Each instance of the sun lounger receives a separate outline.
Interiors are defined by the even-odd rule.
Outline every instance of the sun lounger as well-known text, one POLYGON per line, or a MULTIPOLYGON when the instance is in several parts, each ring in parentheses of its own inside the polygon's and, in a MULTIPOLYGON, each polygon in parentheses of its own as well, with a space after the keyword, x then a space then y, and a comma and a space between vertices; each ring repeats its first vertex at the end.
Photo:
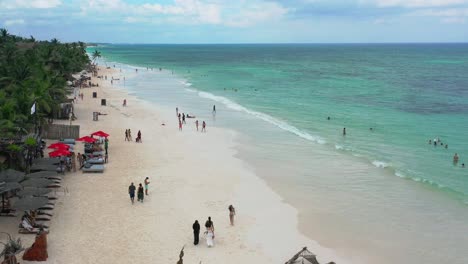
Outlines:
POLYGON ((5 209, 4 211, 0 210, 0 216, 4 216, 15 217, 17 216, 17 214, 16 210, 12 209, 5 209))
POLYGON ((43 215, 38 215, 34 218, 38 221, 50 221, 52 217, 53 216, 43 215))
POLYGON ((34 225, 32 225, 28 218, 25 217, 21 222, 19 227, 22 228, 28 229, 33 228, 48 228, 48 227, 45 222, 37 221, 36 221, 34 225))
POLYGON ((94 164, 104 164, 104 160, 103 158, 99 158, 95 157, 97 158, 90 158, 86 160, 87 163, 94 164))
MULTIPOLYGON (((24 228, 19 228, 19 233, 22 234, 37 234, 42 230, 38 228, 32 228, 28 229, 24 228)), ((46 228, 42 229, 43 232, 49 233, 49 230, 46 228)))
POLYGON ((42 211, 43 210, 53 210, 55 207, 55 205, 50 204, 46 204, 46 205, 38 209, 42 211))
POLYGON ((53 183, 49 185, 48 184, 47 188, 61 188, 62 186, 58 183, 53 183))
POLYGON ((63 139, 59 141, 65 144, 70 144, 74 145, 75 143, 75 139, 63 139))
POLYGON ((37 215, 42 216, 40 215, 53 216, 52 210, 36 210, 37 215))
POLYGON ((104 172, 104 165, 96 164, 89 166, 85 165, 82 169, 83 172, 104 172))

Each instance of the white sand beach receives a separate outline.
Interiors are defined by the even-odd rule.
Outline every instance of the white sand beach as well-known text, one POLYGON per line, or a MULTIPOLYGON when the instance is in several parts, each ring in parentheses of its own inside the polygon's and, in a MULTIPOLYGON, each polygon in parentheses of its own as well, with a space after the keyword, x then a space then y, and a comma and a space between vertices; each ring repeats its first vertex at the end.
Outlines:
MULTIPOLYGON (((189 119, 182 132, 178 131, 178 125, 174 106, 173 113, 133 97, 123 91, 110 87, 110 76, 119 74, 109 69, 101 69, 99 74, 108 76, 108 81, 93 78, 92 82, 99 83, 99 87, 80 89, 84 94, 84 100, 79 99, 75 106, 75 113, 78 119, 72 123, 80 126, 80 137, 99 130, 109 133, 109 162, 104 173, 68 173, 64 179, 62 193, 50 223, 49 246, 49 263, 176 263, 181 248, 185 246, 184 263, 284 263, 305 245, 317 254, 321 263, 332 261, 339 263, 350 263, 337 257, 336 253, 321 247, 297 231, 297 211, 288 205, 238 159, 234 157, 235 132, 225 129, 207 126, 207 133, 196 132, 194 121, 189 119), (208 248, 202 235, 199 245, 193 246, 192 223, 197 219, 202 227, 202 234, 208 216, 212 217, 215 228, 215 247, 208 248), (146 176, 150 179, 149 195, 145 197, 144 203, 131 204, 127 191, 129 183, 142 184, 146 176), (143 144, 124 141, 124 129, 131 129, 133 138, 141 129, 143 144), (237 210, 235 226, 229 225, 228 208, 231 203, 237 210), (91 119, 93 111, 101 112, 98 122, 91 119), (107 99, 107 106, 100 106, 101 98, 107 99), (127 98, 127 107, 122 107, 122 101, 127 98), (91 98, 94 91, 98 93, 98 98, 91 98)), ((22 238, 26 247, 30 246, 34 236, 17 234, 19 219, 0 218, 1 229, 22 238)), ((83 152, 82 143, 77 143, 76 151, 83 152)))

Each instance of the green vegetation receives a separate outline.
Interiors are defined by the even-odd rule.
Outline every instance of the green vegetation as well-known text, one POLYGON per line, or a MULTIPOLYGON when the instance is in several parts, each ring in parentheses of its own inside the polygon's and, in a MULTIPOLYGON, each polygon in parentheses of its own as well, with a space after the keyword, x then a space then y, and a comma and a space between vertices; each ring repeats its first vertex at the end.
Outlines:
POLYGON ((18 137, 24 135, 33 130, 35 122, 42 123, 46 117, 50 117, 60 109, 60 103, 65 101, 67 92, 66 87, 66 82, 72 79, 71 75, 84 69, 90 62, 85 50, 86 46, 83 42, 73 43, 60 43, 56 38, 49 41, 36 41, 33 36, 26 38, 10 35, 6 29, 0 29, 0 134, 2 138, 18 137), (31 108, 36 102, 36 115, 31 115, 31 108))

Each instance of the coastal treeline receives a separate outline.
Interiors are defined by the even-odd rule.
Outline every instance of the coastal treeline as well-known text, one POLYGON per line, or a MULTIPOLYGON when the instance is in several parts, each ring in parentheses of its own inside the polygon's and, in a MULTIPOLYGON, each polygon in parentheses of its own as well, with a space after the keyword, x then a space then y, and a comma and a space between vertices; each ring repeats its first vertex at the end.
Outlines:
POLYGON ((46 118, 51 117, 60 109, 60 104, 66 101, 66 96, 70 91, 67 87, 67 82, 73 80, 72 74, 81 71, 87 67, 90 62, 85 50, 86 46, 84 42, 60 43, 56 38, 49 41, 36 41, 33 36, 26 38, 9 34, 7 29, 0 29, 0 134, 2 139, 19 137, 34 130, 34 126, 43 122, 46 118), (34 116, 31 112, 35 111, 34 116))

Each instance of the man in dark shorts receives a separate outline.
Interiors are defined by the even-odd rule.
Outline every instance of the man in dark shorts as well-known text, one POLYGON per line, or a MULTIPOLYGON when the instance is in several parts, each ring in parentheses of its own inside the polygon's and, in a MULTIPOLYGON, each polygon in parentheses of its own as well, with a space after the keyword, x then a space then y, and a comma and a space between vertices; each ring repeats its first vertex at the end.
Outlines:
POLYGON ((134 200, 136 187, 135 187, 133 182, 132 182, 128 189, 128 190, 132 204, 134 203, 134 200))

